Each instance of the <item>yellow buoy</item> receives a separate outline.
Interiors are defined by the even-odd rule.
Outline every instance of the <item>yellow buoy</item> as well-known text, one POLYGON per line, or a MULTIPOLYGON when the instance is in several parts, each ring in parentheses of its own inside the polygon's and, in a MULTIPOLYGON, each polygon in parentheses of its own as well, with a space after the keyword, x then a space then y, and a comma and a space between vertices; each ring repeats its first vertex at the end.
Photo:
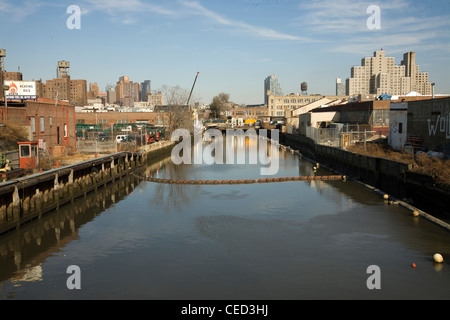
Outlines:
POLYGON ((419 212, 416 210, 414 211, 413 212, 413 216, 415 217, 419 216, 419 212))
POLYGON ((443 258, 441 254, 437 253, 435 254, 434 254, 433 258, 435 262, 440 263, 444 262, 443 261, 443 258))
POLYGON ((382 197, 386 200, 390 199, 388 198, 390 197, 386 194, 382 197))

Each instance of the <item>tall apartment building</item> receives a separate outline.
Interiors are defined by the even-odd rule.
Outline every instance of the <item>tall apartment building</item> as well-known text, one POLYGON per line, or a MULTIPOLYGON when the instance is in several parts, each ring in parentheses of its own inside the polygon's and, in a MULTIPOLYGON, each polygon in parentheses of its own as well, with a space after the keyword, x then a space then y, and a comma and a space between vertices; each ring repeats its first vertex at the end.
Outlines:
POLYGON ((87 105, 87 80, 77 79, 75 80, 70 80, 70 85, 69 102, 74 105, 83 106, 87 105))
POLYGON ((362 94, 372 94, 379 95, 383 94, 398 95, 405 95, 413 91, 423 95, 431 95, 432 91, 432 85, 428 80, 428 73, 419 71, 419 66, 415 64, 415 52, 411 52, 405 53, 400 65, 395 65, 395 57, 386 57, 384 50, 374 51, 373 57, 366 57, 362 59, 361 66, 355 66, 351 68, 351 77, 346 80, 346 94, 350 96, 362 94))
POLYGON ((106 100, 108 104, 115 104, 116 102, 116 93, 113 88, 108 88, 106 92, 106 100))
POLYGON ((141 84, 138 82, 134 82, 132 88, 132 94, 134 102, 140 102, 141 100, 141 84))
POLYGON ((155 106, 160 106, 164 105, 164 97, 162 93, 160 92, 153 93, 149 92, 147 94, 147 100, 145 101, 148 101, 150 105, 155 106))
POLYGON ((116 99, 118 103, 122 106, 129 107, 133 107, 135 102, 139 102, 141 93, 141 86, 139 82, 134 82, 130 81, 128 76, 122 76, 116 84, 116 99))
POLYGON ((72 80, 70 77, 70 63, 67 61, 58 61, 57 68, 57 78, 51 80, 47 80, 45 84, 40 80, 36 82, 38 87, 37 89, 38 95, 42 94, 41 97, 54 100, 63 101, 68 101, 71 105, 84 106, 87 104, 87 80, 79 79, 72 80))
POLYGON ((268 76, 264 81, 264 101, 265 105, 268 105, 268 91, 275 96, 283 96, 282 90, 278 81, 277 76, 273 74, 273 75, 268 76))
POLYGON ((61 101, 69 101, 70 91, 70 77, 66 77, 62 78, 56 78, 51 80, 47 80, 45 84, 42 84, 43 99, 44 98, 61 101))
POLYGON ((337 78, 336 81, 336 95, 345 95, 346 93, 346 87, 344 82, 342 82, 341 78, 337 78))
POLYGON ((99 89, 98 84, 94 82, 89 84, 89 97, 90 99, 94 99, 98 97, 99 95, 99 89))
POLYGON ((116 98, 117 102, 119 102, 121 106, 132 107, 134 106, 133 89, 133 85, 132 81, 130 81, 128 76, 123 76, 119 78, 119 80, 116 85, 116 98))
POLYGON ((61 101, 68 101, 71 105, 85 106, 87 103, 87 81, 80 79, 75 80, 71 80, 69 76, 65 76, 67 77, 47 80, 45 84, 42 84, 42 93, 44 98, 61 101))
POLYGON ((141 91, 140 100, 143 101, 148 101, 147 99, 148 95, 151 91, 151 81, 149 80, 145 80, 145 81, 141 83, 141 91))
POLYGON ((23 74, 20 72, 4 72, 4 81, 22 81, 23 79, 23 74))

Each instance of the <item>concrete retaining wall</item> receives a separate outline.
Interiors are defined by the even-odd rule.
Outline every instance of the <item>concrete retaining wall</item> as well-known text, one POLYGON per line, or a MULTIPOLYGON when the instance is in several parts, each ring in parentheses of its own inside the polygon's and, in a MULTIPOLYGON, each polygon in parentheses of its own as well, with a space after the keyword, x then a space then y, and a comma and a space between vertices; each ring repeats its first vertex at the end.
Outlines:
POLYGON ((130 172, 146 163, 150 157, 156 156, 163 151, 172 147, 174 143, 163 143, 149 150, 138 152, 121 152, 48 171, 6 182, 0 184, 0 234, 19 227, 24 223, 39 217, 52 210, 57 209, 62 205, 71 202, 80 197, 84 197, 90 192, 121 179, 130 172))

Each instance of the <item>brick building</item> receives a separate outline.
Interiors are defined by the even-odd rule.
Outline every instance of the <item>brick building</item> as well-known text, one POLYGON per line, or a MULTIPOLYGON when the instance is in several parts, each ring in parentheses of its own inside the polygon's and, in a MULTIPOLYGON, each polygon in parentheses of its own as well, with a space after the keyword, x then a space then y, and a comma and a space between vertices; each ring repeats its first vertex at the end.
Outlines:
POLYGON ((156 125, 164 125, 164 119, 167 119, 167 114, 164 112, 103 112, 96 113, 88 112, 76 112, 76 124, 99 124, 106 128, 111 125, 115 124, 126 123, 144 123, 156 125))
MULTIPOLYGON (((7 118, 5 112, 1 112, 2 121, 9 121, 20 124, 26 127, 28 131, 30 141, 39 141, 39 146, 48 150, 53 155, 67 154, 76 151, 75 107, 67 102, 49 100, 51 99, 38 98, 37 101, 31 100, 27 100, 23 102, 13 101, 8 101, 7 110, 7 118)), ((2 111, 6 108, 3 100, 0 104, 2 111)))
POLYGON ((269 112, 268 108, 263 105, 259 106, 251 106, 241 107, 231 108, 231 117, 234 118, 252 119, 261 120, 269 120, 269 112))
POLYGON ((23 74, 20 72, 4 72, 4 79, 2 80, 9 81, 22 81, 23 79, 23 74))
POLYGON ((71 104, 79 106, 85 106, 87 103, 87 81, 81 79, 71 80, 69 76, 66 77, 53 79, 51 80, 47 80, 45 84, 41 83, 38 87, 42 87, 42 98, 43 98, 61 101, 67 101, 71 104))

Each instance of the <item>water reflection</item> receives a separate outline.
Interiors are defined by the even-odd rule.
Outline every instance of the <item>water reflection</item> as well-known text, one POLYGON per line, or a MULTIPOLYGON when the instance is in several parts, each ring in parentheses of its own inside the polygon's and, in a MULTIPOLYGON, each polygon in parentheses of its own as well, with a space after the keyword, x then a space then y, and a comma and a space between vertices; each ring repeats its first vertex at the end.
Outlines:
POLYGON ((103 188, 99 188, 97 192, 88 193, 85 198, 75 200, 73 204, 68 204, 33 221, 22 226, 16 231, 10 232, 0 237, 0 282, 9 279, 17 285, 24 282, 42 281, 42 266, 48 258, 57 254, 70 243, 79 239, 78 231, 83 226, 94 220, 97 216, 106 211, 131 193, 139 181, 134 177, 130 175, 103 188))
MULTIPOLYGON (((350 181, 300 181, 243 185, 196 185, 162 184, 144 181, 131 175, 59 209, 0 238, 0 293, 2 297, 46 298, 55 296, 73 298, 75 294, 64 289, 66 279, 65 268, 76 261, 83 269, 83 288, 76 297, 90 298, 215 299, 373 298, 374 294, 365 287, 367 265, 379 264, 383 271, 383 290, 375 297, 392 298, 450 298, 450 269, 443 265, 434 265, 429 259, 435 251, 450 256, 449 233, 424 220, 411 217, 401 207, 385 205, 379 197, 350 181), (412 260, 419 265, 415 271, 410 266, 412 260)), ((259 165, 174 165, 169 156, 146 167, 144 174, 164 178, 199 180, 261 178, 259 165)), ((276 176, 314 175, 312 164, 280 148, 279 153, 280 169, 276 176)), ((320 168, 315 174, 325 175, 330 173, 320 168)))

